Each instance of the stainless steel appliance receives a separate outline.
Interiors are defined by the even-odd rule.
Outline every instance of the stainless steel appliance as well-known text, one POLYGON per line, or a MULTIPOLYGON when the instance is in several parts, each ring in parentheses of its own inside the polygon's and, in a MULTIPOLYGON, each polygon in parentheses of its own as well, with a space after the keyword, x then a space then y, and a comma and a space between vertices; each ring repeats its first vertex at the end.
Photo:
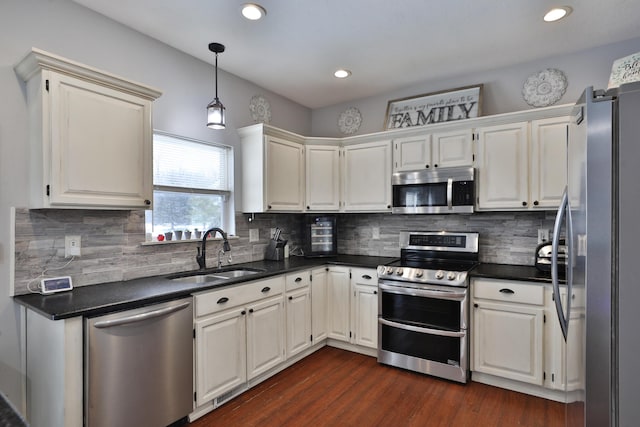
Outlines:
POLYGON ((558 317, 566 343, 565 373, 573 371, 581 381, 573 381, 574 389, 567 389, 567 425, 606 426, 626 426, 637 425, 640 415, 637 397, 640 374, 638 359, 640 352, 640 311, 638 307, 640 300, 640 264, 637 258, 640 229, 638 222, 640 207, 640 187, 638 183, 640 156, 640 83, 631 83, 606 92, 587 88, 576 104, 569 129, 568 148, 568 185, 554 226, 552 277, 556 295, 565 291, 571 298, 555 298, 558 317), (564 235, 567 239, 568 261, 566 291, 558 282, 559 238, 564 235), (577 314, 582 306, 586 307, 583 320, 577 314), (582 329, 578 320, 585 322, 582 329))
POLYGON ((397 172, 392 175, 392 213, 411 214, 435 214, 458 213, 472 213, 475 199, 474 180, 474 168, 441 168, 440 169, 403 172, 397 172))
MULTIPOLYGON (((535 267, 539 270, 545 272, 551 272, 553 248, 553 243, 551 241, 538 244, 535 251, 535 267)), ((559 244, 557 253, 559 266, 559 275, 564 278, 567 260, 567 250, 564 238, 559 244)))
POLYGON ((378 266, 379 287, 378 362, 465 383, 468 377, 469 368, 468 335, 469 314, 468 273, 478 262, 478 233, 454 233, 448 232, 402 231, 400 235, 401 259, 390 264, 378 266))
POLYGON ((146 426, 151 427, 166 426, 187 416, 193 409, 193 314, 192 297, 179 300, 93 318, 86 318, 85 326, 85 423, 88 427, 111 426, 146 426))
POLYGON ((337 224, 336 217, 328 215, 322 216, 306 215, 304 225, 304 244, 303 249, 305 257, 318 257, 335 256, 337 253, 337 224))

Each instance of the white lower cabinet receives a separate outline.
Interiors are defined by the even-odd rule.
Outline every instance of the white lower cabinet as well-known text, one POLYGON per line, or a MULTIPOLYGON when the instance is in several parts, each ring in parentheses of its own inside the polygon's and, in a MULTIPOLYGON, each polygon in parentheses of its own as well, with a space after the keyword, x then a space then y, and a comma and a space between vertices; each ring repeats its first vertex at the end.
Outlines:
POLYGON ((248 306, 247 321, 247 378, 251 379, 278 365, 285 360, 284 341, 284 323, 285 315, 283 307, 282 297, 279 295, 248 306))
POLYGON ((277 365, 285 360, 284 331, 284 308, 283 304, 284 276, 253 282, 228 288, 203 292, 194 295, 195 307, 195 376, 196 406, 200 406, 233 389, 277 365))
POLYGON ((367 269, 355 268, 351 270, 352 293, 353 297, 352 306, 352 343, 372 348, 377 349, 378 345, 378 307, 377 274, 375 269, 367 269))
MULTIPOLYGON (((571 310, 567 345, 564 340, 556 313, 553 289, 547 284, 508 280, 474 278, 471 283, 472 291, 472 322, 471 329, 472 363, 471 370, 482 375, 473 375, 474 380, 558 400, 565 399, 564 393, 583 389, 583 380, 584 347, 582 342, 585 326, 583 289, 574 290, 572 297, 573 305, 571 310), (520 387, 519 384, 534 385, 538 388, 520 387), (487 373, 495 379, 482 377, 487 373), (501 383, 500 379, 510 380, 501 383)), ((566 288, 561 286, 561 297, 566 308, 566 288)))
POLYGON ((350 288, 349 267, 337 267, 333 266, 329 267, 327 281, 327 337, 338 340, 350 342, 350 288))
POLYGON ((327 296, 328 266, 311 270, 311 312, 312 344, 316 344, 327 339, 327 296))
POLYGON ((196 357, 196 406, 201 405, 245 382, 247 378, 246 359, 246 330, 245 311, 244 306, 195 321, 196 357))
POLYGON ((543 380, 542 359, 542 328, 544 311, 542 307, 532 307, 522 304, 517 305, 498 303, 482 302, 474 302, 474 367, 475 371, 496 375, 515 380, 541 385, 543 380))
POLYGON ((285 294, 286 320, 286 357, 289 358, 311 347, 312 342, 311 331, 311 293, 310 286, 311 272, 307 270, 293 274, 290 274, 285 277, 286 295, 285 294))

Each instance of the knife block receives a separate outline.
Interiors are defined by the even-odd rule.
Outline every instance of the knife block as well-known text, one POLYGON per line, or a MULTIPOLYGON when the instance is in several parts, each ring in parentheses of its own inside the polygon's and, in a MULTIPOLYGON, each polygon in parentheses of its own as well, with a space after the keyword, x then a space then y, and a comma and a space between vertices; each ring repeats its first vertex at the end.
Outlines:
POLYGON ((270 240, 268 245, 265 251, 265 259, 268 260, 280 261, 284 259, 284 247, 288 241, 284 240, 270 240))

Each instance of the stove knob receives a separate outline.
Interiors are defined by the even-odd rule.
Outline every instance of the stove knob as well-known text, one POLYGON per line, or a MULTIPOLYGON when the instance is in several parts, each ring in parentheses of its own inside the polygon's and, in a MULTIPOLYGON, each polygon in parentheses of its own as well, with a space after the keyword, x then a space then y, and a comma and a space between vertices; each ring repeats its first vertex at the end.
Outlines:
POLYGON ((384 273, 388 275, 393 273, 393 268, 391 267, 386 267, 384 273))
POLYGON ((435 273, 435 278, 439 280, 443 279, 445 274, 444 271, 440 270, 439 270, 435 273))
POLYGON ((401 276, 403 273, 403 269, 401 268, 397 268, 396 270, 396 274, 399 276, 401 276))
POLYGON ((450 281, 455 279, 456 277, 456 273, 454 272, 448 272, 447 275, 447 279, 450 280, 450 281))
POLYGON ((423 277, 423 270, 421 269, 416 269, 415 273, 415 277, 419 278, 423 277))

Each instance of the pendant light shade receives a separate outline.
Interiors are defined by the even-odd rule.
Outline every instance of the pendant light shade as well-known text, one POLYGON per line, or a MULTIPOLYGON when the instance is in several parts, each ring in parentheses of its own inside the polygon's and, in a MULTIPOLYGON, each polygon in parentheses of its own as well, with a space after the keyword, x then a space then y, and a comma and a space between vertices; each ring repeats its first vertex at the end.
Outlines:
POLYGON ((217 75, 218 67, 217 62, 218 54, 224 52, 225 46, 218 43, 209 43, 209 50, 215 53, 215 98, 207 106, 207 127, 214 129, 224 129, 226 120, 225 108, 218 98, 217 81, 217 75))

